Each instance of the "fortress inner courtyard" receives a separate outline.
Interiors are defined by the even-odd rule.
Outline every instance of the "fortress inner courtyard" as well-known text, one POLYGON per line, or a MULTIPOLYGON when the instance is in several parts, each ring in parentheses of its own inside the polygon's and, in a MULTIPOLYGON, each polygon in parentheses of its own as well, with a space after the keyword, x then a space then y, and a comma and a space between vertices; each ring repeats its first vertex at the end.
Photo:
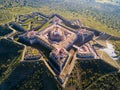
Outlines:
POLYGON ((52 24, 54 25, 49 26, 41 31, 39 33, 37 36, 39 38, 45 41, 45 42, 51 44, 54 48, 55 46, 60 47, 67 48, 68 46, 74 42, 77 37, 76 34, 66 28, 63 27, 57 24, 52 24))

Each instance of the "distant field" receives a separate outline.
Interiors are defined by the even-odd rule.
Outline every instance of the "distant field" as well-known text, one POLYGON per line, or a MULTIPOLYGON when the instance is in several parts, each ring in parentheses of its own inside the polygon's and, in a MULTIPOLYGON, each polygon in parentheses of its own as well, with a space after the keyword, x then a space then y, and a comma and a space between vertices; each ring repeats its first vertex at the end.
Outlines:
POLYGON ((112 30, 114 29, 109 28, 105 25, 101 24, 100 22, 96 21, 91 17, 85 16, 87 15, 82 15, 78 13, 74 13, 70 11, 61 10, 55 9, 51 9, 48 7, 35 8, 29 7, 13 7, 15 8, 11 8, 3 10, 0 11, 0 18, 1 16, 0 24, 2 24, 6 23, 10 21, 13 21, 15 17, 14 16, 23 14, 27 14, 33 12, 37 12, 35 11, 40 12, 41 12, 41 13, 49 15, 50 14, 57 13, 64 17, 65 18, 69 20, 78 19, 80 19, 82 23, 86 26, 96 29, 100 31, 105 32, 114 36, 120 36, 120 32, 117 32, 117 30, 112 30))
POLYGON ((113 3, 109 0, 95 0, 98 2, 102 2, 105 3, 103 2, 109 3, 113 3))
POLYGON ((13 42, 3 39, 1 40, 0 41, 0 84, 1 82, 1 81, 5 79, 7 76, 8 74, 9 76, 9 74, 16 64, 20 61, 21 57, 21 53, 22 53, 23 46, 21 46, 13 42))
POLYGON ((96 2, 105 3, 114 4, 112 5, 117 5, 117 2, 119 2, 119 0, 96 0, 96 2))

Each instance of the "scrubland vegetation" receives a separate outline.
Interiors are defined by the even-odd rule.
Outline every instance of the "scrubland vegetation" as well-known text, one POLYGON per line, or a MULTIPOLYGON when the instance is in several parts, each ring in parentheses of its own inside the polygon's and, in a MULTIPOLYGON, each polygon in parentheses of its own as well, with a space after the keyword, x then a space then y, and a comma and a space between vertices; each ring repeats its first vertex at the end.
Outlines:
POLYGON ((120 74, 117 72, 118 70, 109 64, 108 64, 102 60, 88 60, 86 61, 77 61, 77 62, 74 69, 71 74, 68 82, 66 88, 67 90, 71 90, 75 89, 79 90, 99 90, 103 89, 108 90, 111 88, 113 88, 110 90, 119 90, 117 89, 120 82, 119 82, 120 78, 119 76, 120 74), (98 85, 101 85, 99 84, 103 85, 102 87, 98 85), (112 83, 113 86, 111 86, 111 84, 109 84, 112 83), (113 79, 114 77, 114 81, 112 81, 113 79), (100 83, 100 84, 98 83, 99 81, 100 83), (109 82, 109 83, 105 83, 108 82, 109 82), (118 83, 116 83, 117 81, 118 83), (106 77, 108 78, 105 78, 106 77), (94 89, 93 88, 94 86, 94 89))
POLYGON ((12 32, 12 30, 8 28, 8 25, 0 25, 0 36, 4 36, 12 32))
POLYGON ((28 90, 26 89, 33 90, 61 90, 61 87, 60 86, 56 81, 45 65, 42 61, 38 61, 40 62, 26 62, 19 64, 16 68, 10 75, 2 85, 2 86, 6 86, 6 89, 9 90, 28 90))
POLYGON ((22 51, 24 47, 15 43, 5 39, 1 39, 0 42, 0 82, 1 84, 2 80, 4 80, 15 67, 20 61, 22 53, 22 51))

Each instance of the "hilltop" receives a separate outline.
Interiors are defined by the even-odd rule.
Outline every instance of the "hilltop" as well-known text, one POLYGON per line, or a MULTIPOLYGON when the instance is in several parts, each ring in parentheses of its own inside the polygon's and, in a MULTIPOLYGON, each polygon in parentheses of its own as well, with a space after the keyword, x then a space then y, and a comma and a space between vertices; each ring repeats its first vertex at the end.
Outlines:
POLYGON ((81 90, 98 89, 96 88, 105 89, 119 90, 119 84, 120 76, 119 72, 120 66, 108 56, 107 56, 105 52, 104 56, 98 50, 102 49, 105 46, 99 47, 101 45, 96 40, 102 40, 106 41, 109 37, 113 38, 109 35, 83 26, 79 20, 70 21, 66 19, 58 14, 46 15, 39 12, 33 12, 28 14, 23 15, 19 15, 11 22, 5 25, 3 29, 6 30, 10 29, 13 32, 9 32, 2 35, 0 44, 2 46, 0 54, 2 57, 0 70, 2 71, 0 81, 0 89, 5 90, 24 90, 28 89, 33 90, 31 89, 39 90, 37 89, 44 90, 75 90, 73 89, 81 90), (8 56, 3 56, 4 53, 8 56), (2 49, 6 49, 4 52, 2 49), (6 64, 9 67, 5 67, 6 64), (114 78, 114 81, 110 80, 114 78), (20 53, 16 53, 16 51, 19 52, 20 53), (10 60, 7 58, 11 58, 10 60), (102 87, 98 85, 102 85, 102 87))

